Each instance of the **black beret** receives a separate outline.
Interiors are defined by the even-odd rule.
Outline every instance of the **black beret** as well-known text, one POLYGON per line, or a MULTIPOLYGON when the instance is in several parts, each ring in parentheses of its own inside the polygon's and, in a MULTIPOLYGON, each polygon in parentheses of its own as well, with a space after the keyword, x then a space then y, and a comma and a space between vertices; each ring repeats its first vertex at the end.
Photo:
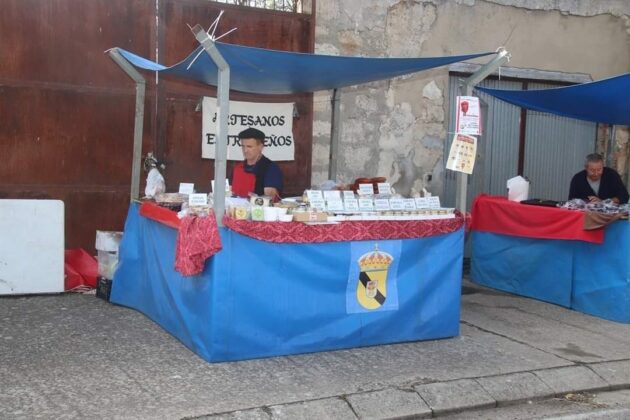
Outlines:
POLYGON ((265 134, 261 131, 257 129, 253 128, 250 127, 242 131, 237 135, 241 139, 251 139, 249 138, 257 139, 263 142, 265 138, 265 134))

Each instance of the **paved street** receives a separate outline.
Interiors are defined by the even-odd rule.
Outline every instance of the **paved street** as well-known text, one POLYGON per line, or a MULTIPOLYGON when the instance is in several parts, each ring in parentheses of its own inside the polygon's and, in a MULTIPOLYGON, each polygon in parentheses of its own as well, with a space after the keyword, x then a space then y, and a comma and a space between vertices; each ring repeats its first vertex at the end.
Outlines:
MULTIPOLYGON (((609 322, 538 301, 506 295, 466 283, 463 297, 460 334, 457 338, 209 365, 143 315, 133 310, 109 304, 91 295, 69 294, 50 296, 0 298, 0 419, 65 418, 175 419, 200 417, 278 419, 335 419, 417 417, 484 418, 472 415, 497 406, 513 410, 517 404, 547 400, 571 403, 571 398, 588 398, 586 391, 600 392, 630 388, 630 325, 609 322)), ((603 402, 596 407, 603 409, 610 406, 603 402)))

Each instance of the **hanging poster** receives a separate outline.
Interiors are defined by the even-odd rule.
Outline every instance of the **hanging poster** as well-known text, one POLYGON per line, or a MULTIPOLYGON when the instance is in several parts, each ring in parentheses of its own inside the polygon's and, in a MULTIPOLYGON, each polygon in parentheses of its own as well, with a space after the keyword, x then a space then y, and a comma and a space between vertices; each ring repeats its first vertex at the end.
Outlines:
POLYGON ((472 96, 457 96, 456 101, 457 105, 456 110, 456 132, 461 134, 478 135, 482 135, 481 124, 481 115, 479 98, 472 96))
POLYGON ((476 143, 477 139, 472 136, 461 134, 455 134, 450 149, 446 168, 450 170, 462 172, 468 174, 472 174, 476 156, 477 143, 476 143))
MULTIPOLYGON (((265 135, 265 145, 263 154, 273 161, 279 161, 294 160, 294 141, 292 128, 294 103, 259 103, 230 101, 229 106, 228 129, 228 145, 227 160, 239 160, 243 159, 238 133, 250 127, 263 131, 265 135)), ((202 158, 215 159, 216 122, 217 112, 216 98, 204 97, 202 104, 202 158)))

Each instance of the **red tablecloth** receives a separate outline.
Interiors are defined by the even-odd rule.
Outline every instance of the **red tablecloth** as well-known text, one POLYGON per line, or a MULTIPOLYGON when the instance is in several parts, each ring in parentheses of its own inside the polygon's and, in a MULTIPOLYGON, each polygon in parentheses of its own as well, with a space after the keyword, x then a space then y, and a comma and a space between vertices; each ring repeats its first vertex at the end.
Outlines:
POLYGON ((178 229, 182 221, 177 217, 177 213, 171 210, 157 205, 151 202, 143 202, 140 207, 139 211, 140 215, 145 217, 159 222, 173 228, 178 229))
POLYGON ((288 223, 280 222, 255 222, 244 220, 238 220, 228 217, 224 217, 224 224, 232 230, 241 234, 263 241, 279 243, 312 243, 365 240, 407 239, 434 236, 453 232, 464 226, 464 217, 457 213, 456 218, 431 220, 385 221, 356 221, 342 222, 338 224, 315 224, 311 225, 297 222, 288 223))
POLYGON ((601 244, 604 240, 604 229, 585 230, 585 213, 578 211, 549 207, 527 205, 511 201, 504 197, 484 195, 480 195, 475 199, 472 209, 472 220, 471 229, 475 230, 514 236, 545 239, 578 240, 601 244))
MULTIPOLYGON (((308 243, 384 239, 406 239, 433 236, 454 232, 464 226, 465 219, 458 211, 456 217, 449 219, 394 221, 355 221, 336 224, 320 224, 310 225, 294 222, 289 223, 281 222, 256 222, 245 220, 237 220, 226 216, 223 220, 226 227, 240 234, 268 242, 285 243, 308 243)), ((181 223, 175 212, 145 201, 140 208, 140 215, 155 220, 174 228, 178 229, 181 223)))

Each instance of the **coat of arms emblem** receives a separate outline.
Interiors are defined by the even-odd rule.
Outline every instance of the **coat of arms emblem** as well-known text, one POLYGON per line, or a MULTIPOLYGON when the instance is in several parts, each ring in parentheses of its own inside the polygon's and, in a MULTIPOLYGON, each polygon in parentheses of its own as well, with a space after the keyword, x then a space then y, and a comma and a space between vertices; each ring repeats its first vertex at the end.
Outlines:
POLYGON ((378 244, 375 244, 375 250, 364 254, 360 257, 357 262, 360 268, 360 273, 356 291, 357 299, 361 306, 367 309, 377 309, 385 302, 387 294, 387 280, 388 270, 394 259, 389 253, 378 250, 378 244))

